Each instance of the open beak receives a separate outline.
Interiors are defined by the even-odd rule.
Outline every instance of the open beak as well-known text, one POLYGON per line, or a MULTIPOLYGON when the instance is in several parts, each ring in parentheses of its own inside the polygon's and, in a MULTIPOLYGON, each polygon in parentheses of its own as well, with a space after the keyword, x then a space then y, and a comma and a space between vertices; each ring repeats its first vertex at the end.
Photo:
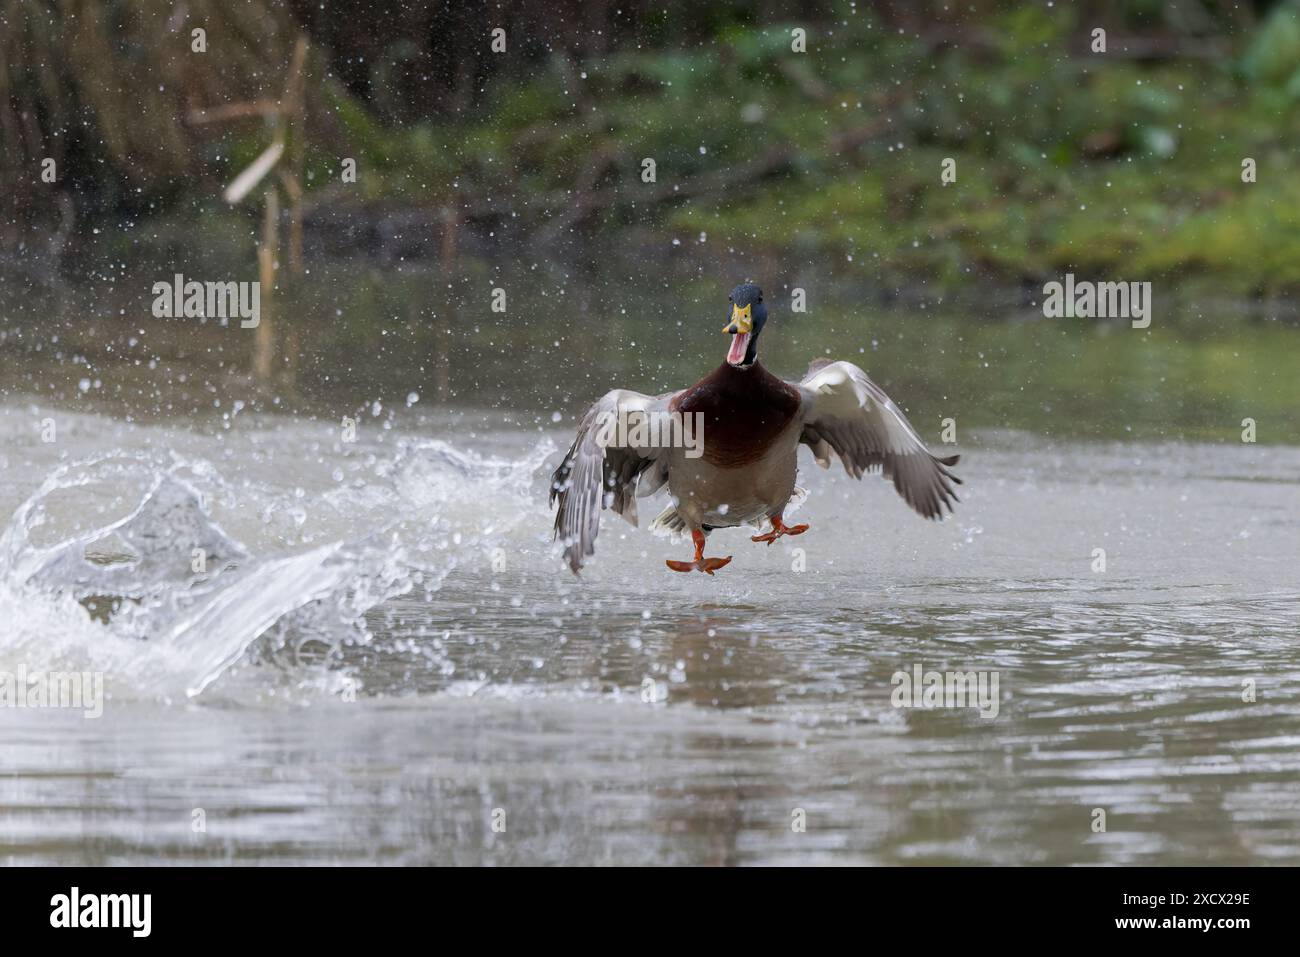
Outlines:
POLYGON ((748 344, 753 332, 752 307, 747 304, 743 309, 733 303, 733 312, 730 320, 722 331, 733 336, 732 342, 726 360, 730 365, 742 365, 746 356, 748 344))

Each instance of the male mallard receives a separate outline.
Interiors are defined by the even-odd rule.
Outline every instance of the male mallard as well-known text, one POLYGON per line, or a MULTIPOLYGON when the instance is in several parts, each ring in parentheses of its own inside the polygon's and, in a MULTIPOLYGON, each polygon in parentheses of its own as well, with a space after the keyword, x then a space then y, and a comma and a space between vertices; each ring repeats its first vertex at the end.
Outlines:
POLYGON ((772 375, 757 360, 757 342, 768 316, 760 288, 747 282, 732 290, 725 332, 733 337, 724 363, 689 389, 654 397, 626 390, 611 390, 585 413, 573 444, 552 477, 551 503, 559 502, 554 530, 575 575, 593 552, 602 508, 610 508, 636 526, 635 500, 668 485, 673 501, 651 526, 677 532, 690 530, 696 550, 693 562, 667 560, 670 570, 714 572, 732 559, 702 557, 707 533, 717 528, 770 522, 771 530, 751 540, 770 544, 781 536, 803 534, 808 525, 785 526, 782 515, 789 502, 806 494, 795 485, 798 444, 809 445, 819 466, 828 469, 832 450, 853 478, 878 468, 912 508, 925 518, 939 518, 957 500, 952 483, 962 483, 949 469, 960 457, 935 458, 893 402, 860 368, 846 361, 815 360, 800 383, 786 382, 772 375), (680 428, 655 427, 667 422, 680 428), (666 430, 675 440, 662 440, 666 430))

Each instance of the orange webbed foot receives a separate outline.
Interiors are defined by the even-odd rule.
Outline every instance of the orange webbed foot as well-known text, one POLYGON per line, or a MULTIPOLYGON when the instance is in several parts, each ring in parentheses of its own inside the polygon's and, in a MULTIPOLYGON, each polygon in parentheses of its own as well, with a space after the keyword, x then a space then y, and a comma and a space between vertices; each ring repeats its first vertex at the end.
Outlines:
POLYGON ((701 571, 710 575, 731 562, 732 556, 724 558, 703 558, 703 551, 706 537, 702 531, 692 530, 692 537, 695 547, 695 560, 690 562, 666 560, 666 564, 669 569, 679 572, 701 571))
POLYGON ((717 570, 732 562, 732 555, 725 558, 702 558, 693 562, 666 560, 667 567, 674 571, 681 572, 700 571, 712 575, 717 570))
POLYGON ((785 526, 780 516, 772 516, 772 530, 767 533, 751 537, 752 542, 765 542, 769 546, 780 537, 788 535, 800 535, 809 529, 809 524, 802 524, 794 526, 785 526))

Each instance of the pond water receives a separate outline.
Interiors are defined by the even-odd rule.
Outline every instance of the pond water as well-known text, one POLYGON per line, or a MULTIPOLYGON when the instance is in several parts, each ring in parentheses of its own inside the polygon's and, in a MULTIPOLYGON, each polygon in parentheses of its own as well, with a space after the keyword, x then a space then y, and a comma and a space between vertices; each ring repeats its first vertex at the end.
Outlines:
POLYGON ((656 391, 686 385, 721 361, 726 282, 705 282, 681 264, 602 275, 527 265, 447 279, 430 270, 323 262, 275 315, 294 377, 263 387, 248 380, 248 331, 149 316, 148 282, 94 270, 68 287, 9 277, 0 304, 0 673, 92 672, 103 676, 102 716, 70 708, 0 707, 0 860, 6 863, 277 862, 492 863, 1300 863, 1300 466, 1296 329, 1262 319, 1157 316, 1151 330, 1048 321, 1013 303, 971 311, 923 299, 884 306, 870 289, 839 282, 804 315, 777 314, 764 337, 764 361, 791 377, 821 353, 855 360, 901 403, 933 446, 945 417, 956 421, 963 504, 942 525, 918 520, 883 481, 800 465, 809 533, 766 548, 738 529, 716 532, 709 552, 736 556, 715 578, 668 573, 663 559, 689 557, 689 547, 610 519, 580 581, 561 567, 549 538, 548 476, 585 405, 613 385, 656 391), (997 676, 996 709, 895 707, 896 675, 918 670, 997 676), (495 287, 510 295, 504 316, 487 308, 495 287), (1260 441, 1240 441, 1249 416, 1260 441))

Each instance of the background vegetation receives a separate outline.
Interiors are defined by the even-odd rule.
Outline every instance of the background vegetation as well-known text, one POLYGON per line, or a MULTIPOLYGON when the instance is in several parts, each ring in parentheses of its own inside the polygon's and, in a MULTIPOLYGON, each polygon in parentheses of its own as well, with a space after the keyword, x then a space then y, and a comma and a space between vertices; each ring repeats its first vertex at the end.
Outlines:
POLYGON ((629 242, 697 239, 834 261, 872 262, 878 280, 949 287, 978 278, 1029 288, 1066 269, 1092 274, 1120 267, 1147 280, 1172 276, 1195 297, 1279 297, 1300 282, 1300 159, 1294 151, 1300 90, 1300 4, 1282 3, 1149 2, 1080 4, 843 2, 783 3, 600 2, 379 4, 358 2, 9 0, 0 6, 0 171, 4 212, 0 246, 11 258, 75 252, 92 222, 160 220, 152 241, 165 242, 170 224, 227 217, 220 191, 269 144, 276 121, 254 107, 283 98, 295 40, 307 38, 305 124, 291 133, 301 151, 308 242, 403 256, 436 255, 451 222, 465 244, 542 243, 557 252, 615 229, 629 242), (958 183, 940 189, 940 163, 955 159, 958 183), (58 184, 39 181, 41 158, 59 163, 58 184), (808 53, 790 52, 794 27, 808 30, 808 53), (340 182, 344 156, 358 160, 358 182, 340 182), (489 50, 494 26, 507 29, 507 53, 489 50), (190 30, 206 29, 208 53, 192 53, 190 30), (1107 53, 1089 49, 1094 27, 1107 29, 1107 53), (657 182, 641 182, 641 160, 656 160, 657 182), (1258 183, 1241 182, 1245 157, 1258 164, 1258 183))

